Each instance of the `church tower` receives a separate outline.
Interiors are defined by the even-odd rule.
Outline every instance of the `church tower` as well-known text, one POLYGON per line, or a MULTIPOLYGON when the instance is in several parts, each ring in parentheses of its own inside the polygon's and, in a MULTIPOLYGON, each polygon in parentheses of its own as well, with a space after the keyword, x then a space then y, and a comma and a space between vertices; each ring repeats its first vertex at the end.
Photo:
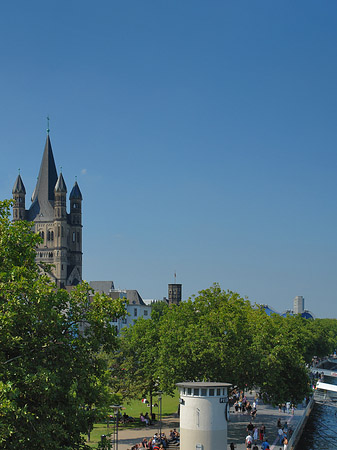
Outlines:
POLYGON ((36 186, 32 196, 32 203, 29 209, 25 210, 25 199, 26 191, 20 173, 16 180, 12 192, 15 203, 13 209, 13 220, 27 220, 32 222, 34 231, 40 234, 42 242, 37 249, 36 261, 53 265, 51 275, 58 287, 74 286, 82 281, 82 196, 76 180, 70 195, 70 214, 67 213, 67 188, 62 173, 57 174, 53 153, 48 130, 44 151, 36 186))

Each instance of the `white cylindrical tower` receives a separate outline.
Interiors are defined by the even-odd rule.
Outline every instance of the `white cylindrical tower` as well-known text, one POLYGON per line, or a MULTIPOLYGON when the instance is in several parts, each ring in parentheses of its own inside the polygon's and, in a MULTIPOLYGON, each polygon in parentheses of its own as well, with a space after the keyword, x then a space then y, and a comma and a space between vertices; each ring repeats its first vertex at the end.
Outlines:
POLYGON ((177 384, 180 392, 180 450, 227 450, 227 423, 229 419, 228 389, 232 384, 217 382, 186 382, 177 384))

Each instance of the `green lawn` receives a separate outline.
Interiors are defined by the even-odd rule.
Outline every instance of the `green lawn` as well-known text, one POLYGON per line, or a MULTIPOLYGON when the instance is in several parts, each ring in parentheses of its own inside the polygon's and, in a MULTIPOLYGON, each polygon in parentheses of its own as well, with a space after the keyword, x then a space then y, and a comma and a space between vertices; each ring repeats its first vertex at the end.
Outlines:
MULTIPOLYGON (((150 413, 150 407, 143 403, 139 400, 134 400, 127 404, 123 404, 123 414, 125 411, 127 415, 137 418, 139 418, 140 414, 141 413, 145 414, 146 412, 150 413)), ((179 394, 176 390, 174 397, 163 395, 162 400, 162 415, 169 415, 177 412, 179 403, 179 394)), ((153 411, 158 417, 159 411, 158 406, 153 407, 153 411)), ((159 405, 158 397, 153 397, 153 405, 155 404, 159 405)))
MULTIPOLYGON (((138 420, 141 413, 145 414, 146 412, 150 413, 150 408, 139 400, 134 400, 130 402, 123 404, 122 412, 137 419, 137 422, 124 425, 120 424, 119 429, 131 428, 140 426, 140 422, 138 420)), ((90 437, 90 442, 87 443, 90 447, 97 448, 98 443, 101 439, 101 435, 107 435, 111 432, 113 432, 113 424, 110 424, 109 429, 106 423, 96 423, 90 437)), ((179 401, 179 394, 177 390, 174 397, 163 395, 162 400, 162 414, 163 416, 172 414, 177 413, 179 401)), ((157 407, 153 407, 153 413, 155 413, 158 420, 159 414, 159 407, 155 406, 157 407)), ((153 400, 153 404, 158 404, 159 406, 158 398, 154 396, 153 400)), ((113 415, 113 412, 110 413, 113 415)))

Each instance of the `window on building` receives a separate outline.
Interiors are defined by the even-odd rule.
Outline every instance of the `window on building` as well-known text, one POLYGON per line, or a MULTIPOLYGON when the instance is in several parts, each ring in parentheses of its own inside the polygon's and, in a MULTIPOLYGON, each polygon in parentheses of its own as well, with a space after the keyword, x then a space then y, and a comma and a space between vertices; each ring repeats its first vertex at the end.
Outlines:
POLYGON ((211 388, 209 390, 209 396, 214 396, 214 390, 215 389, 211 388))
POLYGON ((221 394, 221 389, 219 388, 217 388, 217 396, 220 396, 221 394))
POLYGON ((72 242, 75 242, 76 238, 76 234, 74 231, 72 234, 72 242))
POLYGON ((192 395, 192 389, 191 388, 187 388, 187 395, 192 395))
POLYGON ((134 316, 136 317, 138 312, 136 307, 135 309, 134 307, 134 316))
POLYGON ((197 388, 194 389, 194 394, 195 396, 199 396, 199 389, 197 388))
POLYGON ((201 390, 201 396, 207 396, 207 389, 203 388, 201 390))
POLYGON ((144 310, 144 316, 148 316, 148 311, 146 310, 144 310))

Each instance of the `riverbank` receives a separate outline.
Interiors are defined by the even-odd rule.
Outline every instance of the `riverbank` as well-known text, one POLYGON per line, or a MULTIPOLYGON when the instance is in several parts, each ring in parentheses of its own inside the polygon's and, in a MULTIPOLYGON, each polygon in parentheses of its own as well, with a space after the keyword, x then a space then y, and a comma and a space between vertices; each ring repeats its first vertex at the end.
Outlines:
MULTIPOLYGON (((278 450, 284 447, 279 445, 277 422, 280 417, 282 424, 287 423, 289 428, 295 431, 306 413, 306 407, 301 405, 295 409, 294 414, 279 412, 279 409, 260 402, 257 408, 257 414, 256 419, 251 422, 259 428, 263 423, 266 428, 266 436, 270 445, 270 449, 278 450)), ((228 424, 228 435, 227 444, 228 450, 231 442, 233 442, 236 450, 246 450, 245 441, 247 434, 246 428, 250 421, 250 416, 246 413, 235 412, 233 406, 230 409, 230 420, 228 424)), ((121 430, 119 433, 119 440, 118 450, 127 450, 133 445, 141 442, 144 437, 148 439, 152 437, 159 429, 160 425, 157 421, 155 424, 145 428, 140 428, 129 430, 121 430)), ((162 431, 168 435, 171 429, 175 428, 179 430, 179 418, 172 416, 163 417, 162 424, 162 431)), ((253 395, 248 395, 248 400, 253 400, 253 395)), ((262 442, 258 442, 259 448, 262 442)), ((287 448, 291 449, 290 444, 287 448)))

